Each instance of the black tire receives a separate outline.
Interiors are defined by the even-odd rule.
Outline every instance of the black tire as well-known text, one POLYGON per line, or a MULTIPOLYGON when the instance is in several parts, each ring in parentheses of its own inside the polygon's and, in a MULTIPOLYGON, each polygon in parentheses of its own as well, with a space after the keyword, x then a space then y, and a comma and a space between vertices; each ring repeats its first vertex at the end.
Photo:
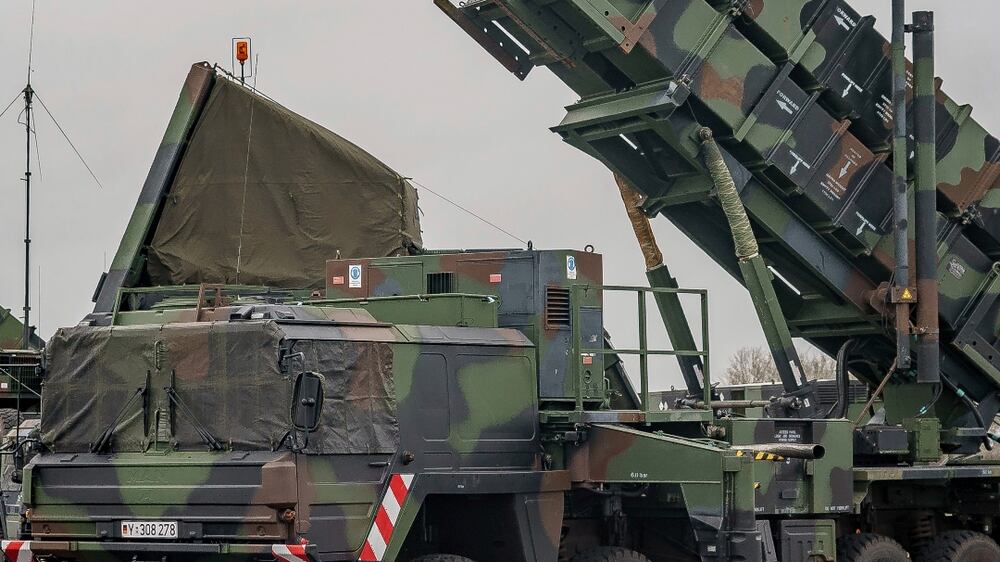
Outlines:
POLYGON ((15 409, 0 409, 0 424, 2 424, 2 433, 0 437, 6 436, 7 433, 14 428, 17 423, 18 415, 18 411, 15 409))
POLYGON ((871 533, 848 535, 837 541, 837 562, 907 562, 911 559, 908 554, 899 543, 887 537, 871 533))
POLYGON ((621 547, 598 547, 578 554, 572 558, 572 562, 650 562, 649 558, 637 552, 621 547))
POLYGON ((991 562, 1000 561, 1000 546, 990 537, 981 533, 965 530, 942 532, 923 548, 915 559, 919 562, 991 562))
POLYGON ((446 554, 433 554, 429 555, 425 555, 411 561, 412 562, 475 562, 470 559, 465 557, 446 554))

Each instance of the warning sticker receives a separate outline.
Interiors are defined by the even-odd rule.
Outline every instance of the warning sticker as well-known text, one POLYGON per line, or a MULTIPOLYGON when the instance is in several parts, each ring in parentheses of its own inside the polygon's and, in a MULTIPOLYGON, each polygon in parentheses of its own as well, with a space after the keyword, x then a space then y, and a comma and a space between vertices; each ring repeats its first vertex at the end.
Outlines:
POLYGON ((566 257, 566 263, 567 279, 572 280, 577 280, 577 266, 576 261, 574 256, 570 255, 566 257))
POLYGON ((362 288, 362 266, 359 264, 350 264, 349 267, 349 288, 362 288))

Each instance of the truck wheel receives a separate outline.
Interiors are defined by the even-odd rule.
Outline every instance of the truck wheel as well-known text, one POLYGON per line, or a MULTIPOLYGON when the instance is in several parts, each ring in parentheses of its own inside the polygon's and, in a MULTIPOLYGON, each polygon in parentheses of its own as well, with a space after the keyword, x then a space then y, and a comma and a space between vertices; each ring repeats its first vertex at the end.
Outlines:
POLYGON ((0 437, 5 436, 16 425, 19 414, 16 409, 0 409, 0 424, 2 424, 2 434, 0 437))
POLYGON ((474 562, 471 559, 459 556, 446 554, 434 554, 430 555, 425 555, 411 561, 412 562, 474 562))
POLYGON ((576 555, 572 558, 572 562, 651 562, 646 556, 634 551, 619 547, 598 547, 576 555))
POLYGON ((838 540, 837 549, 837 558, 839 562, 907 562, 911 558, 899 543, 887 537, 871 533, 849 535, 838 540))
POLYGON ((992 538, 983 534, 966 530, 944 532, 936 537, 925 547, 920 552, 915 559, 920 562, 988 562, 1000 560, 1000 548, 992 538))

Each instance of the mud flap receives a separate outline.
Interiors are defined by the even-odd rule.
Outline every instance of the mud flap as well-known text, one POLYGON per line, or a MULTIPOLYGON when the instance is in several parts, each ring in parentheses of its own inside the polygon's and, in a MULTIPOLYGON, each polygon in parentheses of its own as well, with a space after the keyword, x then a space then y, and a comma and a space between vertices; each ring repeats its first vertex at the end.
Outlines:
POLYGON ((549 492, 533 494, 515 494, 515 500, 517 523, 525 560, 529 562, 557 562, 564 511, 564 492, 549 492))
POLYGON ((763 550, 762 562, 778 562, 777 555, 769 520, 761 520, 757 522, 757 529, 761 536, 762 540, 762 552, 763 550))

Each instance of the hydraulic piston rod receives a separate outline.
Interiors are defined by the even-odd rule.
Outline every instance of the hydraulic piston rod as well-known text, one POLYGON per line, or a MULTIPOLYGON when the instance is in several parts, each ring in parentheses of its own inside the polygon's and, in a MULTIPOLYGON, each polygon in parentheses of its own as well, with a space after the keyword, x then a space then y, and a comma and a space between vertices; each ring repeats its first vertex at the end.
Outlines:
MULTIPOLYGON (((650 287, 678 289, 679 285, 668 269, 654 236, 649 220, 640 207, 642 196, 621 176, 615 173, 615 180, 619 188, 629 219, 645 260, 650 287)), ((697 351, 696 343, 678 295, 673 293, 655 293, 654 298, 673 348, 678 351, 697 351)), ((678 355, 677 357, 689 396, 703 397, 706 393, 702 387, 703 365, 701 358, 695 355, 678 355)))
POLYGON ((799 399, 797 415, 801 417, 810 417, 815 410, 813 387, 806 379, 786 321, 781 309, 772 281, 772 275, 759 251, 759 246, 729 169, 710 129, 702 128, 699 132, 706 164, 717 191, 717 196, 729 223, 741 272, 774 360, 775 366, 787 395, 799 399))

